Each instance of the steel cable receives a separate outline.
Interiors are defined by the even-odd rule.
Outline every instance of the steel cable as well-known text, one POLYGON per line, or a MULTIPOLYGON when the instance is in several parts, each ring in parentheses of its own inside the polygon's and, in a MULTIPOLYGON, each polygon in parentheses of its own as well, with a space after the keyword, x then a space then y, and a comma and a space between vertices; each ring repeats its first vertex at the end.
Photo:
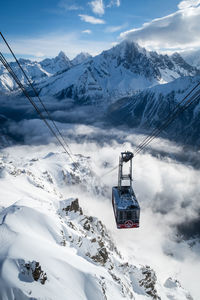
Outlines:
POLYGON ((38 107, 32 99, 23 85, 20 81, 19 79, 8 62, 7 61, 1 52, 0 53, 0 60, 9 73, 13 78, 26 97, 35 109, 38 114, 40 117, 44 122, 51 132, 55 137, 64 150, 66 154, 70 157, 73 162, 76 169, 78 168, 78 166, 76 162, 75 163, 71 155, 68 151, 65 146, 55 132, 51 126, 43 115, 38 107))
POLYGON ((37 91, 33 85, 29 78, 22 67, 19 61, 12 50, 10 46, 1 32, 0 33, 0 34, 6 45, 10 51, 18 65, 28 82, 31 87, 33 90, 40 103, 47 114, 49 119, 50 119, 58 133, 62 139, 65 145, 68 149, 71 154, 72 155, 73 155, 69 146, 66 142, 59 129, 46 108, 37 91))
MULTIPOLYGON (((200 85, 200 81, 181 101, 181 102, 176 105, 172 113, 167 116, 165 120, 164 124, 162 124, 158 127, 153 130, 151 134, 142 141, 136 149, 134 156, 135 156, 140 152, 150 143, 165 129, 172 123, 177 116, 187 109, 187 108, 198 100, 200 100, 200 89, 193 95, 188 99, 187 99, 200 85), (182 106, 181 104, 185 101, 185 102, 182 106)), ((107 175, 119 167, 117 166, 116 166, 110 170, 103 175, 107 175)))
MULTIPOLYGON (((177 110, 181 108, 182 107, 181 105, 192 93, 199 85, 200 87, 200 81, 181 101, 181 102, 176 105, 173 110, 174 112, 167 114, 169 115, 165 118, 164 125, 167 121, 168 123, 168 119, 171 118, 171 114, 175 112, 175 110, 177 110)), ((163 124, 160 125, 160 126, 153 129, 152 133, 141 142, 137 147, 135 153, 137 153, 141 147, 142 149, 143 147, 143 145, 146 144, 146 140, 147 141, 156 134, 157 134, 157 130, 158 132, 162 126, 163 128, 163 124)))

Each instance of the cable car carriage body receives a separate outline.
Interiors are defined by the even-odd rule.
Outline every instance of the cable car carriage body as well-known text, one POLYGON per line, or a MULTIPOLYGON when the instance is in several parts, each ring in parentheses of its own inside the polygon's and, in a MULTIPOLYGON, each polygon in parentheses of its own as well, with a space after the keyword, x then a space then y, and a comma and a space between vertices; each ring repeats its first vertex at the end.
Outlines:
POLYGON ((140 211, 140 207, 132 187, 132 164, 133 152, 122 152, 119 161, 118 186, 112 187, 112 200, 113 208, 117 226, 117 228, 138 228, 139 226, 140 211), (130 162, 129 174, 123 174, 123 164, 129 162, 130 162), (126 181, 126 185, 122 185, 124 181, 126 181), (127 185, 127 181, 129 182, 127 185))

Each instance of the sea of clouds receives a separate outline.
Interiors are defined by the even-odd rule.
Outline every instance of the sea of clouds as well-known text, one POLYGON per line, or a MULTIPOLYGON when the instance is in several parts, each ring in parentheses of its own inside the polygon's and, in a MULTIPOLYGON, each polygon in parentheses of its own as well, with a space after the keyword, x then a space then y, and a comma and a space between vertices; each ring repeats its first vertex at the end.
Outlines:
MULTIPOLYGON (((73 117, 69 120, 71 105, 66 109, 65 103, 57 101, 56 106, 54 102, 50 107, 56 120, 62 115, 62 123, 57 123, 66 140, 76 160, 78 153, 89 158, 89 164, 95 179, 94 183, 98 182, 102 193, 95 192, 92 186, 92 181, 88 182, 88 186, 85 190, 81 186, 67 187, 63 190, 65 198, 73 196, 78 197, 81 205, 86 213, 98 217, 105 224, 123 255, 131 262, 137 264, 147 264, 154 268, 159 276, 165 281, 168 276, 175 277, 181 281, 184 287, 188 289, 197 300, 200 295, 198 279, 200 275, 200 245, 198 241, 200 237, 199 217, 200 213, 200 198, 199 194, 200 178, 199 152, 194 152, 181 146, 164 139, 158 138, 153 141, 151 145, 133 159, 133 187, 141 207, 141 220, 139 229, 131 230, 118 230, 116 227, 111 202, 111 188, 117 184, 118 172, 117 168, 113 172, 108 173, 113 167, 117 167, 120 154, 124 150, 134 151, 139 144, 147 135, 124 127, 118 128, 105 127, 102 123, 94 122, 95 116, 88 107, 80 108, 73 112, 73 117), (73 122, 79 120, 79 124, 73 122), (68 119, 69 123, 64 122, 68 119)), ((10 105, 13 98, 1 102, 4 109, 0 112, 9 119, 1 126, 6 126, 6 133, 11 136, 14 143, 25 144, 34 147, 35 155, 45 148, 47 152, 63 150, 56 143, 41 120, 35 119, 33 110, 23 102, 10 105)), ((23 156, 27 155, 27 147, 22 146, 23 156)))

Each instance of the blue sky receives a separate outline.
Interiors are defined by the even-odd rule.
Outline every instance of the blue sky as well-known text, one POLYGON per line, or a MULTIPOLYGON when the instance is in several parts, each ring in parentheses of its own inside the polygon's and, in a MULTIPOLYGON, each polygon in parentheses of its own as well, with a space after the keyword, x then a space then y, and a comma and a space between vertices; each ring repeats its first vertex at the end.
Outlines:
MULTIPOLYGON (((55 56, 61 49, 71 58, 82 51, 87 51, 93 55, 97 54, 103 50, 111 47, 125 38, 131 39, 150 49, 174 51, 178 49, 199 48, 198 37, 191 39, 191 26, 195 31, 199 30, 196 19, 200 20, 200 0, 186 0, 182 1, 170 0, 166 1, 160 0, 91 0, 86 1, 80 0, 37 0, 33 1, 27 0, 1 0, 0 21, 1 19, 1 30, 13 47, 18 56, 27 57, 38 59, 55 56), (185 35, 185 30, 184 25, 190 24, 193 17, 192 24, 188 30, 187 45, 180 33, 181 27, 185 35), (185 15, 190 9, 190 14, 185 17, 185 15), (172 35, 173 27, 175 30, 172 35), (163 35, 163 26, 165 30, 163 35), (181 38, 177 40, 176 36, 181 38)), ((7 52, 6 48, 0 43, 1 50, 6 54, 7 52)))

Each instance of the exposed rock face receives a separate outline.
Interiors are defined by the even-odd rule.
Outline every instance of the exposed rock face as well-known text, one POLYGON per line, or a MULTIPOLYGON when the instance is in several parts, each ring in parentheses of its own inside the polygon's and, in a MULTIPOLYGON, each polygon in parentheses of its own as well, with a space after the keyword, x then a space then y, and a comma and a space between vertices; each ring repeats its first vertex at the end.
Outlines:
MULTIPOLYGON (((137 267, 126 262, 124 262, 122 257, 112 240, 104 225, 97 218, 85 216, 82 211, 78 203, 78 199, 69 199, 60 202, 62 207, 66 207, 61 209, 68 214, 62 214, 63 218, 66 219, 66 223, 70 229, 63 229, 62 233, 63 239, 61 245, 66 246, 68 243, 77 249, 77 253, 94 264, 100 265, 107 269, 108 272, 119 287, 121 295, 122 295, 128 299, 134 299, 135 292, 150 297, 155 300, 162 300, 157 289, 158 283, 157 277, 155 271, 149 266, 145 266, 137 267)), ((175 282, 175 286, 170 288, 175 288, 180 287, 182 294, 185 299, 192 299, 190 295, 181 288, 176 280, 171 279, 172 282, 175 282)), ((106 300, 107 298, 107 283, 103 277, 99 281, 102 287, 103 294, 106 300)), ((164 286, 168 289, 168 282, 164 286)))
POLYGON ((154 271, 148 266, 144 267, 143 267, 141 271, 142 271, 142 275, 144 275, 144 278, 139 281, 139 284, 145 289, 146 293, 152 297, 152 299, 156 299, 161 300, 161 298, 157 295, 157 291, 155 287, 157 281, 157 277, 156 276, 155 271, 154 271))
POLYGON ((24 260, 19 260, 20 271, 19 274, 19 279, 26 282, 38 281, 39 282, 43 285, 44 285, 47 279, 47 275, 42 269, 39 263, 39 262, 34 261, 26 263, 24 260))
POLYGON ((63 210, 66 214, 67 216, 69 211, 70 213, 71 211, 75 212, 79 212, 82 215, 83 214, 82 209, 79 205, 78 200, 79 199, 72 199, 70 204, 70 202, 69 201, 67 206, 65 206, 64 202, 63 204, 61 205, 66 207, 64 207, 62 208, 62 212, 63 210))

